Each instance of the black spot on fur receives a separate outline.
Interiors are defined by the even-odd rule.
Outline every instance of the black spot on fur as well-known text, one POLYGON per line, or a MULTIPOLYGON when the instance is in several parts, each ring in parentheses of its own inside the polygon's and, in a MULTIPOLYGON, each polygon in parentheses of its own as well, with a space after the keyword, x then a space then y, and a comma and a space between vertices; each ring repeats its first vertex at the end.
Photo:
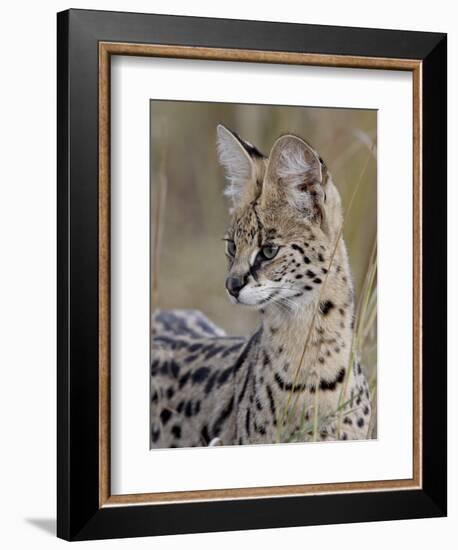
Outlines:
POLYGON ((175 392, 173 387, 169 387, 167 390, 166 395, 168 399, 171 399, 173 396, 175 392))
POLYGON ((210 371, 211 370, 207 367, 201 367, 192 373, 192 381, 195 383, 201 383, 208 378, 210 371))
POLYGON ((172 427, 171 431, 174 436, 176 439, 180 439, 181 437, 181 427, 178 425, 176 425, 172 427))
POLYGON ((161 374, 168 376, 169 374, 169 362, 167 361, 161 365, 161 369, 160 370, 161 374))
POLYGON ((204 390, 206 394, 210 393, 213 388, 217 375, 218 377, 219 371, 217 371, 213 373, 208 380, 205 386, 205 390, 204 390))
POLYGON ((201 433, 201 437, 204 442, 205 446, 209 444, 211 440, 210 436, 208 432, 208 426, 205 424, 202 428, 201 433))
POLYGON ((172 360, 171 359, 170 365, 170 369, 172 374, 174 378, 178 378, 180 367, 178 363, 176 361, 172 360))
POLYGON ((245 422, 245 427, 247 435, 248 437, 250 434, 250 409, 247 409, 246 413, 245 422))
POLYGON ((188 347, 188 350, 191 352, 195 352, 201 349, 203 345, 202 343, 194 343, 188 347))
POLYGON ((185 408, 184 412, 187 417, 191 417, 193 414, 193 405, 192 401, 188 401, 185 406, 185 408))
POLYGON ((245 380, 240 393, 238 397, 238 403, 241 403, 245 394, 251 375, 253 367, 254 366, 250 363, 248 366, 247 373, 245 377, 245 380))
POLYGON ((264 426, 258 426, 255 421, 254 424, 254 428, 256 432, 262 435, 264 435, 266 434, 266 430, 264 426))
POLYGON ((351 418, 347 417, 345 417, 343 421, 343 423, 348 425, 352 425, 352 421, 351 418))
POLYGON ((323 315, 328 315, 331 310, 335 307, 333 302, 329 300, 320 303, 320 309, 323 315))
POLYGON ((157 429, 153 427, 151 434, 151 439, 153 443, 156 443, 158 440, 160 436, 160 429, 157 429))
POLYGON ((180 378, 179 383, 179 389, 182 389, 189 379, 190 377, 190 372, 187 372, 180 378))
POLYGON ((300 246, 296 244, 292 244, 291 247, 293 249, 299 251, 302 255, 304 252, 304 251, 300 246))
POLYGON ((163 409, 160 414, 161 421, 163 425, 166 425, 172 414, 170 410, 168 409, 163 409))
POLYGON ((305 285, 304 288, 304 290, 309 291, 313 290, 313 288, 311 286, 307 285, 305 285))
POLYGON ((151 374, 152 376, 158 373, 160 364, 160 361, 156 359, 156 360, 153 361, 151 365, 151 374))
POLYGON ((231 374, 233 370, 233 366, 229 366, 221 372, 220 376, 218 378, 218 384, 221 385, 225 383, 227 381, 231 374))
POLYGON ((306 256, 304 256, 303 259, 305 264, 310 264, 310 259, 306 256))
POLYGON ((323 281, 319 278, 316 278, 312 281, 317 284, 321 284, 322 282, 323 281))
POLYGON ((219 346, 221 347, 215 347, 211 349, 207 352, 205 356, 205 360, 207 360, 216 355, 225 349, 226 348, 219 346))
POLYGON ((236 352, 237 351, 242 347, 243 343, 241 342, 239 342, 230 347, 225 349, 221 356, 224 357, 226 357, 232 353, 236 352))
POLYGON ((275 426, 276 424, 276 409, 275 402, 273 396, 272 390, 269 385, 266 385, 266 390, 269 402, 270 409, 274 423, 275 426))
POLYGON ((233 409, 234 403, 234 397, 232 396, 230 400, 223 409, 215 422, 213 426, 213 433, 217 436, 220 434, 222 426, 226 420, 230 415, 233 409))
POLYGON ((320 262, 324 262, 325 261, 323 256, 320 252, 318 255, 318 259, 320 262))
POLYGON ((313 271, 309 270, 308 271, 307 269, 306 274, 309 278, 313 279, 316 275, 313 271))
POLYGON ((267 353, 263 349, 263 367, 265 367, 270 364, 270 358, 267 353))
POLYGON ((362 428, 364 425, 364 420, 361 416, 359 419, 358 417, 357 423, 358 427, 362 428))
POLYGON ((250 339, 248 342, 234 365, 234 373, 237 373, 244 363, 252 346, 259 341, 262 334, 262 326, 250 339))

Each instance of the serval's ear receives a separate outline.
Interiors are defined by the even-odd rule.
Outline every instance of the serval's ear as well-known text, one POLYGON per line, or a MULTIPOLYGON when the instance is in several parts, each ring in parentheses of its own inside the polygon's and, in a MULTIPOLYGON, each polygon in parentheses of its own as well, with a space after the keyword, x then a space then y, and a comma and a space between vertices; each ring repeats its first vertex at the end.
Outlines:
POLYGON ((217 127, 217 149, 219 161, 224 168, 229 183, 224 192, 231 200, 234 208, 238 208, 245 200, 249 200, 256 195, 256 187, 262 182, 259 179, 261 167, 263 168, 263 162, 264 156, 258 150, 258 149, 224 126, 220 124, 217 127))
POLYGON ((279 201, 285 202, 305 216, 315 221, 321 221, 325 196, 323 181, 323 167, 321 159, 311 146, 302 139, 293 135, 284 135, 277 139, 271 151, 263 188, 263 200, 274 201, 277 205, 279 201))

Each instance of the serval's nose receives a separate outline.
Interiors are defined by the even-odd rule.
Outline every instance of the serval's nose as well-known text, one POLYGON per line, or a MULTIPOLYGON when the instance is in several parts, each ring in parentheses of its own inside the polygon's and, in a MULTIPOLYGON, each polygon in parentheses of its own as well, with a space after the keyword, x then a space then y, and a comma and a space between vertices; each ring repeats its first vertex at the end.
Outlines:
POLYGON ((247 281, 247 276, 236 276, 231 276, 227 277, 225 285, 229 293, 235 298, 237 298, 240 292, 245 285, 247 281))

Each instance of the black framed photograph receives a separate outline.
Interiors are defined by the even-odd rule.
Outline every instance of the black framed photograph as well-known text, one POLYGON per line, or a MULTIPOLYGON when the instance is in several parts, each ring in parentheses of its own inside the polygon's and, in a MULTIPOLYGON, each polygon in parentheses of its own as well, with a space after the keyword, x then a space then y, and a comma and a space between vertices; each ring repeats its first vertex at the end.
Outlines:
POLYGON ((58 537, 76 540, 443 516, 446 512, 446 40, 445 34, 74 10, 58 13, 58 537))

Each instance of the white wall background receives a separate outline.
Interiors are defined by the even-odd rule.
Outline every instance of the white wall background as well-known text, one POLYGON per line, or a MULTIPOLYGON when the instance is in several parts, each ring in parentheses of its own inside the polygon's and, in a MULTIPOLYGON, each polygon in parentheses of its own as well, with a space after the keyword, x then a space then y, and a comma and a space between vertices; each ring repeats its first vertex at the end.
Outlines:
MULTIPOLYGON (((453 3, 448 0, 405 2, 386 0, 382 3, 332 0, 305 3, 289 0, 275 2, 234 0, 224 3, 207 0, 103 1, 88 0, 69 4, 61 0, 51 0, 45 3, 26 1, 5 4, 2 10, 0 39, 1 43, 0 128, 0 355, 0 545, 7 549, 61 547, 66 543, 54 538, 55 520, 55 283, 55 163, 55 12, 72 7, 280 21, 449 32, 449 232, 449 280, 458 281, 458 201, 456 152, 458 147, 456 98, 458 94, 458 26, 453 3)), ((458 299, 456 287, 451 283, 449 290, 450 375, 449 380, 449 518, 443 519, 224 533, 87 543, 85 547, 136 548, 219 548, 258 546, 356 549, 368 547, 375 550, 401 546, 404 541, 412 548, 453 547, 458 537, 458 409, 454 394, 458 379, 454 366, 457 362, 458 299)))

